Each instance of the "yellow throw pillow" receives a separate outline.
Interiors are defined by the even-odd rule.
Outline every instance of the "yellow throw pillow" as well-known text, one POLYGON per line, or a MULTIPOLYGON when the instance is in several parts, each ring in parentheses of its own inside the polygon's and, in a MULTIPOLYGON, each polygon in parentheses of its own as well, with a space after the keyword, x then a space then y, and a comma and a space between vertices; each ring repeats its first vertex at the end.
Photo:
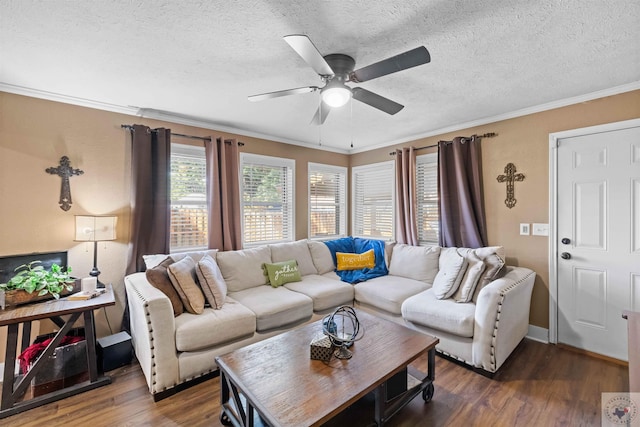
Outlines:
POLYGON ((365 268, 375 268, 375 254, 373 249, 368 251, 361 254, 346 253, 336 252, 337 264, 337 271, 353 270, 357 270, 365 268))

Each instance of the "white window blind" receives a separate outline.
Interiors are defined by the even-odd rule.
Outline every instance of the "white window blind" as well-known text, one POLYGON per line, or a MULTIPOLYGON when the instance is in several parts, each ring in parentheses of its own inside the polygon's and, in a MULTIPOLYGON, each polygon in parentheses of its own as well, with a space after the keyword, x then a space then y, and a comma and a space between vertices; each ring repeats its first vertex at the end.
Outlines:
POLYGON ((199 249, 206 249, 208 245, 208 236, 206 192, 206 164, 204 147, 199 147, 180 144, 172 144, 171 151, 170 199, 171 207, 170 230, 170 248, 171 252, 199 249))
POLYGON ((433 153, 432 154, 422 155, 417 157, 416 168, 416 187, 417 209, 417 216, 418 238, 420 245, 437 245, 439 240, 439 222, 437 177, 438 173, 437 154, 433 153))
POLYGON ((393 161, 352 168, 352 183, 353 205, 352 234, 356 236, 390 240, 394 238, 395 213, 395 199, 394 195, 395 181, 395 166, 393 161))
POLYGON ((346 218, 347 168, 313 163, 308 163, 309 205, 309 238, 334 238, 346 235, 346 218))
POLYGON ((286 241, 292 241, 294 237, 294 176, 295 160, 241 153, 241 182, 242 202, 243 242, 245 246, 286 241))

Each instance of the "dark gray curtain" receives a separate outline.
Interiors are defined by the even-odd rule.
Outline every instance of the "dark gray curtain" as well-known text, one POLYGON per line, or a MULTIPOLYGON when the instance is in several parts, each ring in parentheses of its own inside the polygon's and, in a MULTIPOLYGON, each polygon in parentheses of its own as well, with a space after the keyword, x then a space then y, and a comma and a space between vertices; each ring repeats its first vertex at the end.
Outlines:
POLYGON ((396 150, 396 239, 399 243, 403 243, 416 246, 419 244, 417 228, 417 224, 416 175, 416 153, 413 147, 400 149, 396 150))
POLYGON ((170 219, 169 181, 170 169, 170 142, 171 130, 162 128, 153 130, 146 126, 134 125, 132 132, 132 172, 130 237, 126 275, 145 270, 143 255, 169 253, 170 219))
POLYGON ((439 211, 440 230, 439 245, 445 247, 462 247, 475 248, 487 246, 485 210, 484 212, 480 141, 475 135, 470 138, 457 137, 452 141, 440 141, 438 145, 438 167, 439 211))
POLYGON ((237 140, 233 139, 224 141, 220 138, 213 138, 205 142, 206 158, 206 176, 208 214, 208 233, 209 249, 234 250, 241 249, 242 245, 239 178, 239 152, 237 140))

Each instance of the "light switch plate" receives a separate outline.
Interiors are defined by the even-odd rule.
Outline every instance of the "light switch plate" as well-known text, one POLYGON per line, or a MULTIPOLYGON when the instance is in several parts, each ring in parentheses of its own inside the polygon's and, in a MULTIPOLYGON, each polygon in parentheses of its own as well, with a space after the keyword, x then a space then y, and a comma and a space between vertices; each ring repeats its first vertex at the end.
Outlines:
POLYGON ((530 235, 530 224, 526 223, 521 223, 520 226, 520 235, 530 235))
POLYGON ((548 236, 549 234, 549 224, 543 223, 533 223, 532 226, 532 234, 538 236, 548 236))

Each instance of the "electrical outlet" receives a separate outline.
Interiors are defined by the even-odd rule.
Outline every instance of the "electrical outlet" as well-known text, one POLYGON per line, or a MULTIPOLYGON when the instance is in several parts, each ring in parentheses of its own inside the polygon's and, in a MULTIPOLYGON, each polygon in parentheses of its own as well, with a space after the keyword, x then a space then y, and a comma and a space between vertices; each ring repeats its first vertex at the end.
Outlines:
POLYGON ((526 223, 521 223, 520 226, 520 235, 530 235, 530 224, 526 223))

